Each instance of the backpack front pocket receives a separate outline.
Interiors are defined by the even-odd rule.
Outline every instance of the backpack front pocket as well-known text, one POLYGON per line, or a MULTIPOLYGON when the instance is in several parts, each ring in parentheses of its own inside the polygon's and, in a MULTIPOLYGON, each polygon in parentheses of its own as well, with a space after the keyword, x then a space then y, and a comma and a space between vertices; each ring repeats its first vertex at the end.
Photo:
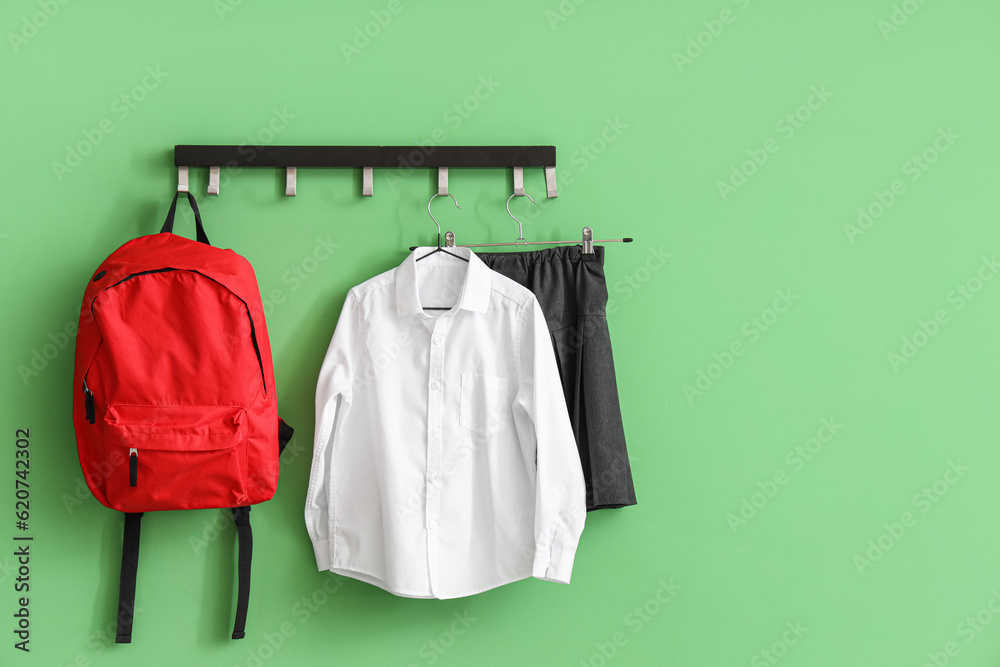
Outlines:
POLYGON ((103 424, 106 460, 102 470, 107 473, 105 482, 108 501, 114 508, 127 512, 140 512, 164 509, 190 509, 240 506, 245 499, 244 479, 246 475, 247 433, 245 408, 237 406, 162 405, 118 404, 108 405, 103 424))

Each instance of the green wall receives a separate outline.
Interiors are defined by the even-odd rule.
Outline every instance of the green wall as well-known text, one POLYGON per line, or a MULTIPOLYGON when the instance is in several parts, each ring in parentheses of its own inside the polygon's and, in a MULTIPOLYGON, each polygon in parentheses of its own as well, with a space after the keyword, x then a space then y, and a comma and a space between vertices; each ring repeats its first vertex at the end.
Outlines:
MULTIPOLYGON (((662 665, 995 665, 1000 658, 1000 451, 997 432, 1000 225, 996 215, 1000 145, 998 3, 983 0, 627 2, 363 2, 339 9, 316 1, 207 0, 164 3, 15 0, 0 7, 3 152, 0 264, 3 282, 2 404, 0 570, 0 664, 7 665, 662 665), (176 143, 411 144, 430 141, 448 144, 553 144, 558 147, 559 198, 546 201, 541 170, 525 174, 538 207, 517 200, 530 239, 576 238, 586 223, 602 238, 632 236, 636 243, 608 246, 609 317, 638 506, 589 514, 570 587, 530 579, 466 599, 433 601, 399 599, 367 584, 317 573, 302 515, 311 452, 316 375, 348 288, 399 263, 412 244, 434 242, 424 206, 435 185, 433 172, 376 172, 375 197, 362 199, 358 171, 300 170, 297 198, 284 197, 284 173, 269 168, 224 174, 221 197, 206 196, 207 168, 191 177, 213 242, 237 250, 254 264, 265 299, 283 416, 299 430, 283 460, 278 495, 254 511, 256 550, 248 636, 231 642, 234 531, 216 510, 151 515, 145 520, 134 644, 112 644, 122 517, 99 505, 83 487, 70 419, 73 328, 87 278, 106 255, 129 238, 157 231, 176 183, 171 150, 176 143), (15 650, 15 535, 30 535, 30 655, 15 650), (31 513, 28 532, 15 529, 15 434, 30 428, 31 513), (312 259, 324 243, 337 246, 324 262, 312 259)), ((439 219, 465 243, 512 240, 516 227, 502 208, 512 183, 504 170, 452 170, 451 187, 463 209, 441 205, 439 219)), ((193 233, 186 208, 179 231, 193 233)))

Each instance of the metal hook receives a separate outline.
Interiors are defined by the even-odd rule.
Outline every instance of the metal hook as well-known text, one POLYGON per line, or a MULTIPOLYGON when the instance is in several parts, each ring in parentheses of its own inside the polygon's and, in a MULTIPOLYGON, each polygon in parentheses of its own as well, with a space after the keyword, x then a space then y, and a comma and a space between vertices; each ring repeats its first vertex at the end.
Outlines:
MULTIPOLYGON (((527 241, 523 236, 522 222, 515 216, 511 212, 509 206, 511 200, 516 196, 521 196, 516 193, 507 198, 506 209, 511 218, 512 218, 518 223, 519 231, 519 237, 514 241, 527 241)), ((532 203, 537 204, 537 203, 531 196, 525 192, 523 196, 526 196, 532 203)))
POLYGON ((438 242, 437 244, 440 249, 441 245, 441 226, 431 212, 431 204, 434 198, 441 196, 451 197, 455 203, 456 208, 461 209, 461 207, 458 203, 456 198, 451 194, 443 194, 445 195, 440 194, 434 194, 429 200, 427 206, 427 212, 437 227, 438 235, 438 242))

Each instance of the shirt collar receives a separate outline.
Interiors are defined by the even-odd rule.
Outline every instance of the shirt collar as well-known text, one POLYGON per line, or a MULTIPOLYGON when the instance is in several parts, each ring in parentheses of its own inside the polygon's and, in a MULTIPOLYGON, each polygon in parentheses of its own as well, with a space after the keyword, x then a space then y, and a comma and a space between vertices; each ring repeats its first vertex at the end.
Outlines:
MULTIPOLYGON (((487 312, 491 287, 491 271, 470 248, 454 247, 447 251, 469 259, 461 294, 458 303, 459 309, 482 313, 487 312)), ((417 247, 394 271, 398 315, 403 316, 425 312, 419 298, 416 260, 434 250, 434 247, 417 247)), ((460 260, 439 253, 421 261, 428 263, 452 262, 458 264, 460 260)))

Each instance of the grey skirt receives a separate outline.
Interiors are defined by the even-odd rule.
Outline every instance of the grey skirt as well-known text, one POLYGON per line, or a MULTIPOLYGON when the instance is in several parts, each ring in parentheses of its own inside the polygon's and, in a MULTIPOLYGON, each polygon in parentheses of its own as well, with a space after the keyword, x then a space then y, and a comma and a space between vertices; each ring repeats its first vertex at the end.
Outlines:
POLYGON ((625 441, 610 338, 605 309, 609 297, 603 268, 605 247, 595 246, 593 255, 583 255, 581 246, 563 246, 528 252, 489 252, 477 254, 488 267, 530 289, 537 298, 549 328, 574 434, 576 438, 586 482, 587 510, 622 507, 636 504, 633 482, 625 441))

